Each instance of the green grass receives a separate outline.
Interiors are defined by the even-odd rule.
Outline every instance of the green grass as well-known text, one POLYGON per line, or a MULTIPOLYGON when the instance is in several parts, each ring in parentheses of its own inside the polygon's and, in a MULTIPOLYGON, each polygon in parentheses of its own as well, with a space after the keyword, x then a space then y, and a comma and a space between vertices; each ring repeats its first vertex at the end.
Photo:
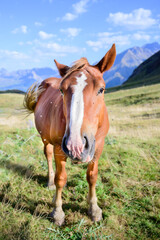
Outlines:
POLYGON ((86 200, 88 191, 88 187, 86 179, 86 164, 82 165, 72 165, 70 160, 67 161, 66 167, 68 175, 68 180, 63 192, 63 209, 66 215, 65 225, 61 227, 56 227, 49 217, 49 213, 53 210, 52 198, 55 192, 47 190, 47 163, 43 154, 43 145, 37 131, 33 128, 31 122, 33 118, 25 119, 14 109, 20 108, 23 100, 23 96, 14 94, 4 94, 0 96, 0 119, 6 119, 5 123, 1 121, 0 134, 0 228, 0 240, 9 240, 26 239, 30 240, 55 239, 59 240, 64 239, 72 239, 76 240, 85 239, 127 239, 160 239, 160 129, 160 100, 159 96, 160 88, 160 84, 148 87, 144 87, 135 89, 116 92, 105 95, 105 101, 108 108, 110 123, 110 130, 105 142, 104 150, 99 161, 99 172, 97 184, 97 194, 99 206, 103 209, 103 220, 98 223, 92 223, 87 214, 88 205, 86 200), (12 125, 8 124, 12 118, 12 125))

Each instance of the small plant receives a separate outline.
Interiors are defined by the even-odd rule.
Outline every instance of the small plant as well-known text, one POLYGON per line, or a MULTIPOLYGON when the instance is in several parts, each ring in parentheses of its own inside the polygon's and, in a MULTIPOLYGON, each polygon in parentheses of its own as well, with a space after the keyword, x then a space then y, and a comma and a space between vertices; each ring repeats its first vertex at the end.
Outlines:
POLYGON ((115 138, 111 137, 108 137, 108 135, 105 139, 105 144, 108 145, 113 145, 117 144, 117 140, 115 138))

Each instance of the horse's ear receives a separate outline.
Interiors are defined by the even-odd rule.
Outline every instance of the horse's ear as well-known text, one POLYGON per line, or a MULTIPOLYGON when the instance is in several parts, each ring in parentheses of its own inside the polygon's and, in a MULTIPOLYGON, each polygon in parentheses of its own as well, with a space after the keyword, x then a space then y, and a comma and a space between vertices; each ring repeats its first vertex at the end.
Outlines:
POLYGON ((69 69, 70 68, 66 65, 65 65, 58 63, 54 58, 54 61, 60 74, 62 77, 65 76, 65 75, 69 69))
POLYGON ((114 43, 111 48, 106 54, 98 63, 99 64, 97 64, 93 66, 99 69, 101 73, 103 73, 111 68, 114 63, 116 56, 116 48, 114 43))

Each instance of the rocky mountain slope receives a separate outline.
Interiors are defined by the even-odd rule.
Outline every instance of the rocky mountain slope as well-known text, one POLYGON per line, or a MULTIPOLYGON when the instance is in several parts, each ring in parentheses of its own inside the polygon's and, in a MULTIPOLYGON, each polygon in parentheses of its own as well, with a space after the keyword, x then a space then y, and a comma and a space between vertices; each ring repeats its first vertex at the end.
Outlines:
POLYGON ((122 85, 128 78, 132 73, 135 68, 140 65, 143 61, 147 59, 155 53, 160 50, 160 44, 156 42, 153 43, 144 45, 145 46, 139 47, 135 47, 128 49, 125 51, 117 55, 115 62, 113 66, 109 71, 104 74, 104 78, 106 83, 106 88, 114 87, 120 85, 122 85))
POLYGON ((138 86, 155 84, 156 83, 160 83, 160 51, 159 51, 153 55, 137 67, 133 72, 133 73, 123 85, 126 87, 138 86))

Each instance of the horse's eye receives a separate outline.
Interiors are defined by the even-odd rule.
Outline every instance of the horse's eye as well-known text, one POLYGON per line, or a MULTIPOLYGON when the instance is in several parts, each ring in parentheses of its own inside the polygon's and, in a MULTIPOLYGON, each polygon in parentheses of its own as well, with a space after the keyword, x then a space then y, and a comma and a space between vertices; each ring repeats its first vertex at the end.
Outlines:
POLYGON ((61 89, 59 89, 62 95, 64 95, 63 90, 61 89))
POLYGON ((104 92, 104 88, 100 88, 97 95, 102 94, 104 92))

